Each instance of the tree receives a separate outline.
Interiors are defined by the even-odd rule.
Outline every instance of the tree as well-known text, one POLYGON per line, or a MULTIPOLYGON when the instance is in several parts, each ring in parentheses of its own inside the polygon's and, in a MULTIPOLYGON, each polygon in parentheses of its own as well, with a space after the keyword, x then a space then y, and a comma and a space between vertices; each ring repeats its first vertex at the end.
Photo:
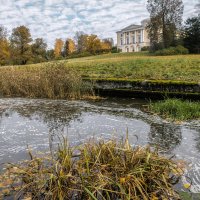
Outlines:
POLYGON ((87 51, 87 43, 88 35, 83 32, 76 32, 75 37, 76 44, 77 48, 77 52, 79 53, 87 51))
POLYGON ((47 45, 44 41, 43 38, 39 38, 35 39, 35 40, 31 47, 33 56, 34 62, 42 62, 46 60, 46 53, 47 45))
POLYGON ((67 39, 64 46, 63 56, 66 57, 76 51, 76 49, 75 42, 71 39, 67 39))
POLYGON ((91 35, 87 37, 87 45, 86 50, 92 54, 94 54, 101 50, 101 42, 99 38, 98 39, 97 35, 91 35))
POLYGON ((62 52, 64 43, 62 39, 56 39, 54 47, 54 52, 55 58, 58 58, 62 56, 62 52))
POLYGON ((112 47, 112 45, 111 41, 107 40, 105 40, 101 42, 101 48, 103 52, 107 52, 111 51, 112 47))
POLYGON ((190 18, 187 19, 184 28, 184 46, 189 49, 190 53, 200 53, 200 13, 198 16, 190 18))
POLYGON ((2 26, 0 26, 0 65, 4 65, 7 64, 10 58, 10 52, 9 43, 7 37, 7 30, 2 26))
POLYGON ((147 10, 149 11, 150 15, 150 21, 147 27, 148 32, 151 43, 152 50, 156 50, 157 47, 160 42, 162 49, 163 48, 167 48, 170 46, 172 46, 176 39, 182 22, 183 8, 184 8, 182 0, 148 0, 147 3, 147 10))
POLYGON ((14 62, 17 62, 17 64, 26 64, 28 60, 30 60, 32 56, 31 52, 31 48, 30 43, 32 40, 31 36, 30 31, 26 26, 20 26, 18 27, 13 29, 11 37, 11 44, 12 52, 12 56, 14 60, 14 62))
POLYGON ((54 49, 49 49, 51 50, 47 50, 46 53, 46 59, 49 60, 53 60, 55 58, 54 49))

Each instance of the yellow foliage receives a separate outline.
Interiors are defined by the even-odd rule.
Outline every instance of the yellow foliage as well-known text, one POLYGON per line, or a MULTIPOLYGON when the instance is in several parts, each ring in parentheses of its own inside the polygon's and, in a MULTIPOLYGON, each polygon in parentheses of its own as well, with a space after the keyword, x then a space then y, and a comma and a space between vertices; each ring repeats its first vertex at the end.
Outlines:
POLYGON ((56 39, 54 49, 54 54, 56 58, 60 57, 61 55, 64 43, 62 39, 56 39))

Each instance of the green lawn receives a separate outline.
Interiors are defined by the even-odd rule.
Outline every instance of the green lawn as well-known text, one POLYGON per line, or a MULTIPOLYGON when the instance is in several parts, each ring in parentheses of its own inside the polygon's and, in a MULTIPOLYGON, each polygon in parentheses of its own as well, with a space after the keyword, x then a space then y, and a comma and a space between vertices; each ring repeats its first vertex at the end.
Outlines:
MULTIPOLYGON (((145 53, 119 53, 117 54, 107 54, 101 55, 82 58, 70 59, 63 61, 52 61, 55 62, 63 62, 67 66, 72 67, 80 71, 83 77, 98 78, 115 78, 138 79, 144 79, 167 80, 175 80, 200 82, 200 55, 193 55, 159 56, 152 56, 145 53)), ((34 67, 44 65, 42 64, 37 64, 35 65, 29 65, 34 67)))
POLYGON ((120 54, 109 54, 69 60, 68 60, 66 64, 67 66, 74 67, 80 71, 84 77, 101 78, 116 78, 139 79, 145 79, 168 80, 177 80, 192 81, 196 82, 200 81, 200 55, 190 55, 168 56, 151 56, 147 54, 143 53, 122 53, 120 54))

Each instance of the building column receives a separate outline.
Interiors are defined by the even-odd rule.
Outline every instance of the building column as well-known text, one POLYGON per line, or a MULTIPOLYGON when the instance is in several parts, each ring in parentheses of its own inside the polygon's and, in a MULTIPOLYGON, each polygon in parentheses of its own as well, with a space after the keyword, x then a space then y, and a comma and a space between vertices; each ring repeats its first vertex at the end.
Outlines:
POLYGON ((142 41, 144 44, 144 28, 142 31, 142 41))
POLYGON ((135 31, 135 45, 137 42, 137 31, 135 31))

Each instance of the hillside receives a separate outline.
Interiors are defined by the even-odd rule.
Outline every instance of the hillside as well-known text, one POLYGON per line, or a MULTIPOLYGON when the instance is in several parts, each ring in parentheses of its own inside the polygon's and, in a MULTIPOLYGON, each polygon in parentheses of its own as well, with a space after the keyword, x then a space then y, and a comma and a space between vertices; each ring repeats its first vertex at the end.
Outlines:
MULTIPOLYGON (((96 78, 114 78, 137 79, 160 80, 174 80, 198 82, 200 81, 200 55, 189 55, 167 56, 152 56, 145 53, 121 53, 119 54, 109 54, 80 58, 70 59, 62 61, 52 61, 55 62, 59 62, 63 63, 66 67, 74 68, 79 71, 83 77, 96 78)), ((23 66, 21 67, 26 67, 30 68, 44 66, 44 62, 39 64, 35 64, 23 66)))

